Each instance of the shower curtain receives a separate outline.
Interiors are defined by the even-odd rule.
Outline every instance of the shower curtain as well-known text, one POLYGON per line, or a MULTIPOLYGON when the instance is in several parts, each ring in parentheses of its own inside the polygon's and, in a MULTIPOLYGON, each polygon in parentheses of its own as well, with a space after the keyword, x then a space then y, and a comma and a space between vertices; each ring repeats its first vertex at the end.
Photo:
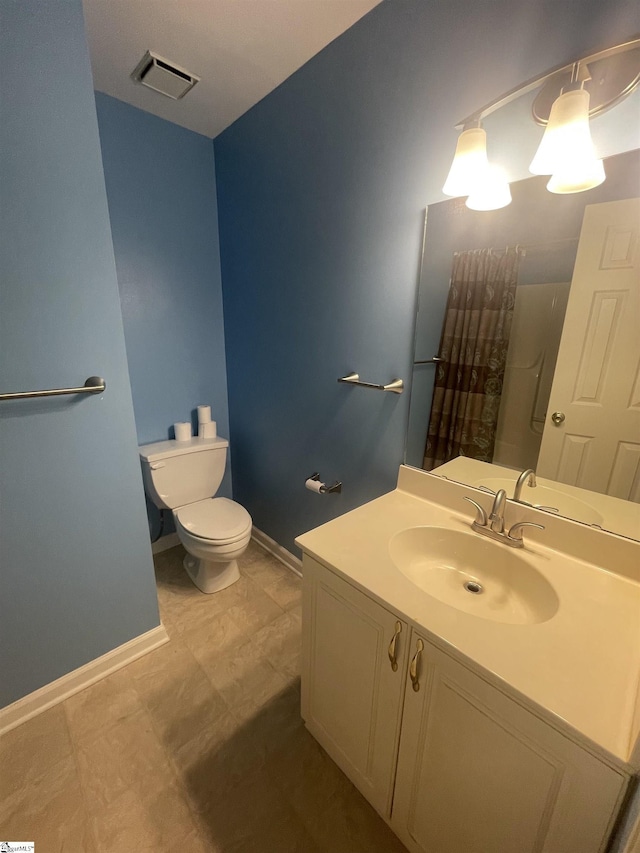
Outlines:
POLYGON ((449 292, 439 350, 443 362, 436 366, 436 377, 426 443, 424 469, 429 470, 460 455, 488 462, 492 461, 505 365, 515 300, 519 253, 512 247, 499 255, 488 249, 455 253, 449 292))

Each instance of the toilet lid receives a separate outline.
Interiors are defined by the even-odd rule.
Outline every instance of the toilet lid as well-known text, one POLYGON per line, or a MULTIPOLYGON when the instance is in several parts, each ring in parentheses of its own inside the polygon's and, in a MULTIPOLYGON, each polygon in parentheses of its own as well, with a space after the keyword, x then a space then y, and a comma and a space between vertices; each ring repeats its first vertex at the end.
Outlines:
POLYGON ((203 539, 219 542, 231 542, 243 536, 251 526, 252 522, 250 515, 240 504, 225 498, 215 498, 201 501, 177 509, 174 514, 182 527, 193 535, 203 539))

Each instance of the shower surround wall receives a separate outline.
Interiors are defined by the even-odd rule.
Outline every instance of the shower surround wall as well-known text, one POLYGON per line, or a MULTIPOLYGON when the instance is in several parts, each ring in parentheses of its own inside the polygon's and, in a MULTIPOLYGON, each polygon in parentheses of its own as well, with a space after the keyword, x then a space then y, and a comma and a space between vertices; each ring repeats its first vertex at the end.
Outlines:
MULTIPOLYGON (((543 70, 596 47, 623 40, 637 29, 633 4, 622 0, 608 4, 585 0, 569 4, 503 0, 434 2, 430 0, 385 0, 215 139, 229 397, 235 498, 248 508, 257 526, 293 552, 296 535, 393 488, 403 454, 409 398, 336 384, 337 378, 355 370, 372 383, 411 378, 415 300, 425 204, 442 199, 441 188, 454 150, 459 119, 500 93, 543 70), (343 480, 343 494, 322 497, 304 490, 304 480, 317 469, 323 480, 343 480)), ((511 179, 525 177, 541 133, 524 113, 490 143, 502 137, 511 179)), ((613 146, 606 153, 620 152, 634 135, 628 102, 610 112, 613 146)), ((424 356, 435 355, 439 325, 424 356)))
POLYGON ((136 445, 136 437, 88 54, 80 0, 4 0, 0 6, 0 79, 2 83, 0 184, 2 188, 0 324, 2 392, 82 385, 90 374, 102 374, 108 385, 104 395, 3 402, 0 449, 1 561, 2 617, 0 621, 0 707, 8 704, 159 625, 156 594, 136 445))
POLYGON ((543 430, 570 289, 570 281, 519 285, 517 289, 496 429, 495 446, 492 461, 497 464, 517 469, 536 468, 542 439, 543 430))

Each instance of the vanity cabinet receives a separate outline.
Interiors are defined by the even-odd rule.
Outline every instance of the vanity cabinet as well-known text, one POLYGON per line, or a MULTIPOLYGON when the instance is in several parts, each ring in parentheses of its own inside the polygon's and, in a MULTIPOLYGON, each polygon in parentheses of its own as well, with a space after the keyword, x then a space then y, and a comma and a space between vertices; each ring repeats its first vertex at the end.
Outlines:
POLYGON ((302 715, 309 730, 328 753, 381 815, 389 816, 398 746, 410 631, 407 624, 316 562, 306 557, 303 590, 303 650, 302 715))
POLYGON ((589 853, 603 851, 626 779, 460 663, 430 644, 425 637, 413 630, 411 654, 415 682, 407 681, 391 826, 410 850, 426 853, 589 853))
POLYGON ((307 728, 388 823, 411 852, 422 853, 603 853, 628 779, 457 660, 434 646, 421 632, 311 558, 304 555, 302 709, 307 728))

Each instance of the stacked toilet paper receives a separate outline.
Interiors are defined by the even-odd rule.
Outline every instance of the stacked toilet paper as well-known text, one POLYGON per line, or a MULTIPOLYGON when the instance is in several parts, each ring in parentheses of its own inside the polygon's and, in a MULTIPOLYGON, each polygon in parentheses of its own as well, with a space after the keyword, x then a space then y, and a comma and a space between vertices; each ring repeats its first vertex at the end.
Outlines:
MULTIPOLYGON (((198 437, 204 439, 213 439, 217 437, 217 431, 216 422, 211 420, 211 407, 202 405, 197 407, 198 417, 198 437)), ((175 440, 179 442, 184 442, 189 441, 193 438, 191 422, 178 422, 174 424, 174 430, 175 440)))
POLYGON ((217 432, 216 422, 211 420, 211 407, 209 406, 202 405, 197 407, 198 415, 198 437, 205 439, 209 439, 216 438, 217 432))

